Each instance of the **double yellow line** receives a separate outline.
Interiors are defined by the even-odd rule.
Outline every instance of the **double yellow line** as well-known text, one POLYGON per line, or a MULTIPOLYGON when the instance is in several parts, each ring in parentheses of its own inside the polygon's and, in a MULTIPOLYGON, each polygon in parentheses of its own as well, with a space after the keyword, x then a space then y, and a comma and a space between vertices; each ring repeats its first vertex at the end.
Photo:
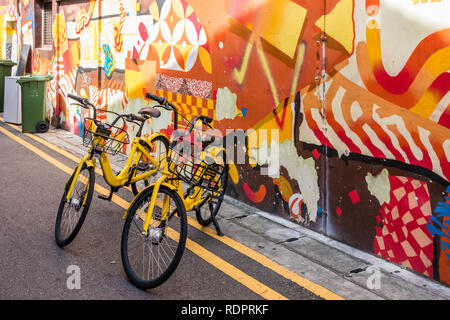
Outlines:
MULTIPOLYGON (((201 226, 195 219, 188 217, 188 224, 230 247, 283 277, 295 283, 318 296, 328 300, 343 300, 343 298, 327 289, 304 278, 271 260, 265 256, 226 236, 219 237, 213 229, 201 226)), ((287 298, 242 271, 203 247, 197 243, 188 238, 186 244, 186 248, 195 254, 249 289, 264 298, 270 300, 287 300, 287 298)), ((1 127, 0 131, 12 139, 69 175, 73 174, 73 168, 70 168, 56 159, 50 156, 43 151, 1 127)), ((32 134, 25 133, 26 136, 36 141, 54 151, 77 163, 81 160, 72 154, 32 134)), ((126 210, 130 204, 125 200, 114 193, 112 201, 126 210)), ((95 190, 101 194, 108 196, 110 191, 100 185, 95 184, 95 190)), ((21 131, 21 129, 13 124, 7 124, 17 131, 21 131)), ((101 174, 101 171, 97 169, 97 173, 101 174)), ((0 116, 0 121, 4 120, 0 116)))

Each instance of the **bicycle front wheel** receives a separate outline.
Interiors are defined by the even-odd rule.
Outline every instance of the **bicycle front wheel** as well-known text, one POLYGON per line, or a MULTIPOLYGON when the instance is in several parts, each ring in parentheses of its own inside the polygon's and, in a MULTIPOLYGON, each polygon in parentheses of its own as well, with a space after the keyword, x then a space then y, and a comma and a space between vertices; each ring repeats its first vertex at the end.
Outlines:
POLYGON ((67 202, 67 195, 70 186, 74 178, 75 172, 72 175, 66 185, 64 193, 60 203, 57 215, 55 227, 55 241, 59 247, 63 247, 72 242, 80 230, 84 221, 90 206, 94 190, 95 180, 95 173, 93 168, 84 165, 76 179, 74 187, 67 202))
POLYGON ((187 219, 183 202, 177 193, 162 185, 158 190, 154 212, 148 213, 151 197, 154 191, 153 185, 140 194, 129 212, 123 230, 121 242, 121 255, 123 267, 128 278, 137 288, 148 289, 156 287, 162 284, 173 274, 181 259, 185 246, 187 234, 187 219), (147 214, 151 214, 151 218, 147 235, 143 231, 144 222, 147 214))

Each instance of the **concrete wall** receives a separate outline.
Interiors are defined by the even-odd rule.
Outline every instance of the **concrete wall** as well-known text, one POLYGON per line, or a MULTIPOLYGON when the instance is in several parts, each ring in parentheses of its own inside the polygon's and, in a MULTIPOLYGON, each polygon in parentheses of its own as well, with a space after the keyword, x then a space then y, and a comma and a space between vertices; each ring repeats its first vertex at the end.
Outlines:
MULTIPOLYGON (((146 91, 163 95, 176 104, 189 117, 203 113, 214 118, 214 126, 227 135, 227 128, 248 133, 244 144, 236 144, 235 150, 244 152, 245 163, 231 163, 229 190, 231 196, 271 213, 288 218, 333 238, 407 267, 445 283, 450 283, 450 186, 450 93, 450 2, 445 0, 230 0, 216 1, 194 0, 93 0, 53 2, 53 46, 50 50, 33 48, 33 68, 35 72, 53 74, 55 78, 48 87, 49 115, 53 124, 81 135, 83 111, 69 105, 66 95, 71 92, 88 98, 102 108, 119 112, 135 112, 147 104, 142 97, 146 91)), ((28 25, 33 26, 33 0, 22 0, 19 4, 22 44, 31 42, 28 25)), ((164 131, 170 124, 170 118, 162 117, 148 124, 147 131, 164 131)), ((1 10, 15 4, 8 1, 1 10)))

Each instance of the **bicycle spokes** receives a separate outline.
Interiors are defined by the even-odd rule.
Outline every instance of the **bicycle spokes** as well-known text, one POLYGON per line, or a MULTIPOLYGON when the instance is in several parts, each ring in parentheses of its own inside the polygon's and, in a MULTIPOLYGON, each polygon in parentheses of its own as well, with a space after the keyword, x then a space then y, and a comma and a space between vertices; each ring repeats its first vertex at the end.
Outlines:
POLYGON ((124 226, 124 230, 122 238, 122 260, 126 272, 131 281, 139 287, 146 288, 150 288, 158 285, 168 279, 175 269, 181 257, 186 239, 186 232, 187 226, 186 217, 183 210, 181 218, 176 216, 175 213, 182 209, 182 205, 176 201, 176 194, 164 187, 156 191, 157 195, 154 207, 150 210, 152 194, 154 190, 152 186, 150 189, 145 191, 136 201, 135 205, 131 209, 127 220, 124 226), (147 232, 143 232, 146 221, 149 221, 147 232))

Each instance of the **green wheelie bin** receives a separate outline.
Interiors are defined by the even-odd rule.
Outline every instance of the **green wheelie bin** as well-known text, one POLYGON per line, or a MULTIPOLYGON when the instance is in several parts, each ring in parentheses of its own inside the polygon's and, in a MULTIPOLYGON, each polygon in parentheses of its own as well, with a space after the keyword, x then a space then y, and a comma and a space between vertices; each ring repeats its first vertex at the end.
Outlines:
POLYGON ((0 112, 4 112, 4 81, 5 77, 11 76, 11 71, 12 67, 16 65, 16 63, 10 60, 2 59, 0 59, 0 112))
POLYGON ((46 118, 46 83, 54 78, 49 75, 34 75, 32 76, 25 76, 21 77, 16 81, 21 85, 22 109, 22 132, 33 133, 45 133, 49 128, 49 123, 46 118))

